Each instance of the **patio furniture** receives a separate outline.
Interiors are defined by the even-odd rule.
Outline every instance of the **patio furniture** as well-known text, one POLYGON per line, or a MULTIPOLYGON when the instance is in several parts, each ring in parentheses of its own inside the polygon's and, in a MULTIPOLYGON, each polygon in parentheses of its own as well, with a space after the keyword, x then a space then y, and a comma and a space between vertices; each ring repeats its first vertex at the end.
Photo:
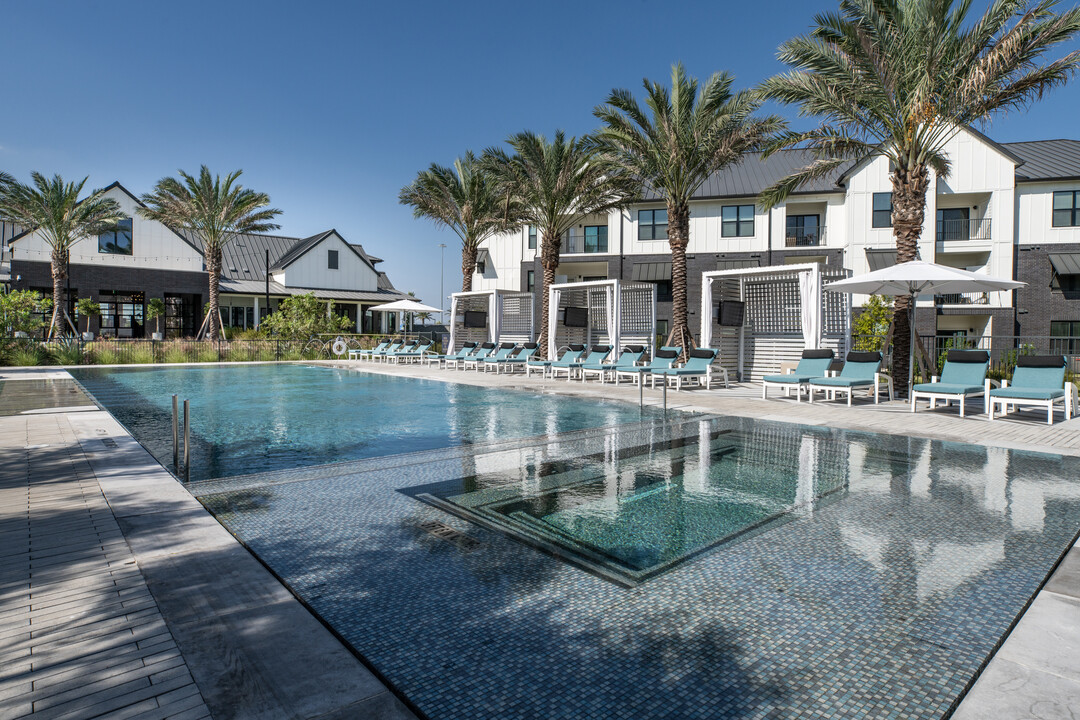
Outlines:
POLYGON ((830 349, 808 349, 802 351, 801 359, 795 368, 789 368, 787 373, 779 375, 771 375, 763 377, 762 398, 767 400, 767 391, 769 387, 776 387, 783 388, 786 397, 790 395, 790 389, 795 388, 797 402, 801 402, 801 394, 803 389, 811 380, 826 376, 834 358, 834 351, 830 349))
POLYGON ((615 384, 617 385, 621 376, 633 377, 635 385, 640 383, 642 377, 646 374, 660 370, 672 368, 682 352, 682 347, 673 347, 665 346, 655 352, 650 362, 642 366, 620 368, 615 370, 615 384))
POLYGON ((531 360, 526 363, 526 373, 527 377, 535 370, 540 371, 545 378, 552 366, 559 365, 561 366, 576 363, 585 349, 585 346, 580 344, 569 344, 562 356, 554 360, 531 360))
POLYGON ((812 379, 807 384, 809 402, 813 402, 814 392, 818 390, 825 392, 827 400, 834 400, 837 393, 846 393, 848 407, 852 405, 852 396, 858 388, 872 388, 874 403, 878 405, 880 387, 884 385, 888 391, 889 399, 893 400, 893 387, 892 380, 887 374, 880 372, 882 357, 880 352, 850 351, 847 356, 845 363, 839 375, 812 379))
POLYGON ((584 384, 589 375, 597 375, 603 383, 607 375, 621 369, 636 367, 645 353, 645 347, 641 345, 629 345, 622 348, 618 358, 615 363, 593 362, 586 362, 580 366, 581 379, 584 384))
POLYGON ((461 360, 456 362, 455 366, 459 365, 463 369, 468 369, 470 365, 475 369, 478 363, 483 361, 483 359, 489 356, 496 349, 496 344, 491 342, 484 342, 473 353, 466 356, 461 360))
POLYGON ((385 352, 380 355, 374 356, 373 359, 380 360, 384 362, 388 362, 395 356, 400 353, 407 353, 413 351, 419 344, 418 340, 410 344, 408 343, 402 343, 398 348, 390 348, 385 352))
POLYGON ((355 360, 364 359, 365 357, 369 358, 374 354, 381 353, 389 346, 391 341, 385 338, 372 348, 366 349, 350 349, 347 354, 350 360, 355 360))
POLYGON ((429 365, 437 363, 441 366, 444 363, 453 360, 458 360, 462 359, 477 347, 477 342, 467 342, 455 353, 445 354, 441 355, 435 354, 429 354, 423 360, 424 363, 429 365))
MULTIPOLYGON (((711 365, 719 353, 719 349, 707 348, 697 348, 689 351, 689 356, 685 365, 681 367, 662 368, 651 371, 652 385, 654 389, 657 376, 662 377, 666 384, 673 378, 676 383, 676 391, 680 390, 684 379, 689 380, 694 379, 700 387, 703 377, 706 389, 711 389, 711 365)), ((726 388, 727 384, 725 371, 724 376, 726 388)))
MULTIPOLYGON (((982 397, 987 398, 993 381, 985 377, 989 367, 989 353, 984 350, 949 350, 946 356, 946 361, 940 377, 933 376, 930 383, 921 383, 913 386, 911 396, 911 412, 916 412, 916 402, 920 397, 929 400, 929 409, 935 409, 937 402, 942 400, 947 405, 954 401, 959 401, 960 418, 965 417, 965 400, 970 397, 982 397)), ((990 404, 986 401, 987 410, 990 404)))
POLYGON ((428 353, 433 344, 430 340, 427 342, 419 342, 409 351, 396 353, 390 357, 395 364, 413 362, 420 362, 428 353))
POLYGON ((576 373, 585 363, 601 361, 610 354, 613 348, 611 345, 594 345, 588 348, 587 353, 580 356, 577 361, 564 364, 560 363, 553 363, 549 369, 549 373, 554 380, 560 373, 565 373, 568 381, 572 379, 576 373))
POLYGON ((525 343, 516 353, 498 362, 496 370, 497 374, 501 372, 502 368, 506 368, 508 372, 512 372, 519 367, 527 370, 527 364, 538 350, 538 343, 525 343))
POLYGON ((507 342, 500 344, 494 353, 487 356, 480 362, 476 363, 475 369, 479 370, 481 367, 486 373, 489 369, 498 367, 497 363, 508 358, 518 347, 516 343, 507 342))
POLYGON ((404 341, 391 341, 380 351, 376 351, 373 349, 368 355, 368 359, 372 360, 376 360, 386 355, 387 353, 399 350, 404 346, 404 341))
POLYGON ((1073 382, 1065 382, 1066 359, 1060 355, 1045 356, 1019 356, 1011 383, 1003 379, 1001 388, 989 389, 989 420, 995 420, 995 406, 1000 409, 1000 414, 1005 416, 1014 406, 1031 405, 1047 408, 1047 424, 1053 424, 1054 407, 1058 402, 1062 403, 1065 420, 1071 419, 1077 407, 1077 390, 1073 382))

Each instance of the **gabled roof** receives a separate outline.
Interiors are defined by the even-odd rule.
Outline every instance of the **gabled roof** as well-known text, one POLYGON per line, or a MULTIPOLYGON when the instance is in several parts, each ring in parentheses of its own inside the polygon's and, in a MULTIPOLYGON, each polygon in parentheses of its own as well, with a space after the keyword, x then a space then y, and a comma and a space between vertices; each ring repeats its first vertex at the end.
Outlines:
POLYGON ((332 229, 300 240, 273 264, 270 271, 283 270, 331 235, 337 235, 352 252, 374 271, 374 267, 372 262, 359 246, 353 245, 345 241, 335 229, 332 229))
POLYGON ((1017 169, 1016 178, 1017 182, 1027 182, 1069 179, 1080 179, 1080 141, 1067 139, 1047 140, 1005 143, 1004 147, 1023 160, 1023 167, 1017 169))

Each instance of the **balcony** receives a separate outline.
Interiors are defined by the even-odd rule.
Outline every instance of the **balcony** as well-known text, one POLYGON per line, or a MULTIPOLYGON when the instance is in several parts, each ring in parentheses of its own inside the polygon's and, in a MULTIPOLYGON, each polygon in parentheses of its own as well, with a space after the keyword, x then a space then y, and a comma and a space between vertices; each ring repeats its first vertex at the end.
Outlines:
POLYGON ((958 241, 991 240, 991 218, 976 218, 974 219, 946 219, 937 221, 936 241, 958 241))
POLYGON ((942 305, 989 305, 989 296, 987 292, 974 292, 972 293, 956 293, 939 295, 935 296, 935 304, 942 305))
POLYGON ((604 232, 596 234, 571 234, 562 238, 560 249, 560 254, 608 254, 608 239, 605 227, 604 232))
POLYGON ((785 239, 785 247, 791 248, 802 247, 817 247, 825 244, 826 227, 816 227, 814 228, 787 228, 785 239))

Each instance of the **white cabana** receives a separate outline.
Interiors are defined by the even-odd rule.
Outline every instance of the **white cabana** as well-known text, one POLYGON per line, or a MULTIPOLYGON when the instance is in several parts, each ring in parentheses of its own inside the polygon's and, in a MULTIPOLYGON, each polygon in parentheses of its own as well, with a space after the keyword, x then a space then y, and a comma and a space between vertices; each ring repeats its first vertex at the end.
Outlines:
POLYGON ((804 349, 831 348, 842 358, 850 344, 851 297, 831 293, 824 297, 822 289, 825 282, 848 277, 849 271, 824 267, 819 262, 761 267, 742 267, 702 273, 701 315, 701 346, 720 348, 720 362, 727 370, 736 372, 741 380, 757 380, 767 374, 778 374, 784 361, 797 361, 804 349), (742 326, 719 326, 714 307, 722 301, 744 302, 744 316, 742 326))
POLYGON ((613 280, 604 280, 554 284, 549 287, 548 334, 548 358, 555 358, 558 348, 572 343, 591 344, 607 343, 617 348, 627 344, 641 344, 651 349, 655 343, 656 325, 656 286, 652 283, 636 283, 613 280))
POLYGON ((535 338, 534 307, 534 297, 532 293, 500 290, 487 290, 452 293, 451 303, 449 352, 456 352, 464 342, 505 342, 528 343, 535 338))

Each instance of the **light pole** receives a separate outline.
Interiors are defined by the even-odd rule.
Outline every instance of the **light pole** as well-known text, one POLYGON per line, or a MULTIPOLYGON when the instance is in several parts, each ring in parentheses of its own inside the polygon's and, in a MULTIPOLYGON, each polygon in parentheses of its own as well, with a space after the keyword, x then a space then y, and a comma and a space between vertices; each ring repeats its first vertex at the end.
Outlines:
POLYGON ((440 243, 439 246, 441 250, 440 267, 440 321, 444 326, 446 325, 445 310, 444 281, 444 268, 445 248, 448 246, 444 243, 440 243))

